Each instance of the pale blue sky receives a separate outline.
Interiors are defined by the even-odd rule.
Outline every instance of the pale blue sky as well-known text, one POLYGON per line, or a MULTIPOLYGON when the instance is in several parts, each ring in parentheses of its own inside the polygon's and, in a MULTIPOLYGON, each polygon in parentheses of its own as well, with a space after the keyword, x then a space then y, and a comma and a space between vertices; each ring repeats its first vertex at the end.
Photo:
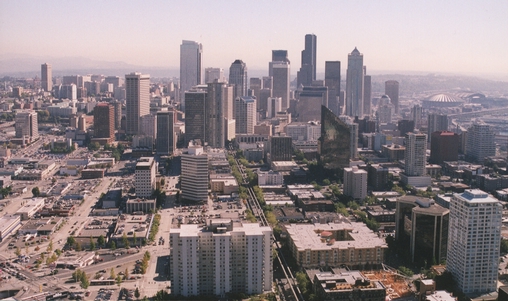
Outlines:
POLYGON ((204 52, 204 66, 228 68, 235 59, 242 59, 251 69, 267 69, 272 49, 288 49, 292 65, 292 73, 296 73, 300 65, 300 54, 304 44, 304 34, 311 33, 317 34, 318 72, 324 70, 324 60, 340 60, 345 68, 348 54, 356 46, 364 55, 364 62, 368 70, 419 71, 466 73, 508 74, 508 0, 439 0, 421 1, 397 0, 277 1, 273 0, 233 1, 214 0, 210 1, 37 1, 0 0, 0 55, 19 53, 44 57, 79 56, 108 61, 124 61, 131 64, 148 66, 179 67, 179 45, 183 39, 202 42, 204 52))

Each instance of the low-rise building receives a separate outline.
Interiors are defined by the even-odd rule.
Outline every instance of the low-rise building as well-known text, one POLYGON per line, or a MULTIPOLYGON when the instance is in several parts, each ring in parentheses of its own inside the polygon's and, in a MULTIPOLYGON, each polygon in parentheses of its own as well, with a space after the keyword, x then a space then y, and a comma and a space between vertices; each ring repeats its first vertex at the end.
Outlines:
POLYGON ((16 229, 21 222, 21 217, 18 215, 5 215, 0 218, 0 243, 4 239, 16 229))
POLYGON ((134 198, 136 199, 131 199, 127 200, 126 205, 126 213, 131 214, 133 214, 141 212, 145 214, 152 213, 150 212, 155 212, 156 204, 156 200, 154 199, 150 199, 134 198))
POLYGON ((26 201, 25 205, 19 209, 16 213, 13 214, 18 215, 21 217, 21 220, 27 220, 34 216, 34 215, 44 207, 45 203, 45 199, 43 198, 33 198, 33 199, 26 201))

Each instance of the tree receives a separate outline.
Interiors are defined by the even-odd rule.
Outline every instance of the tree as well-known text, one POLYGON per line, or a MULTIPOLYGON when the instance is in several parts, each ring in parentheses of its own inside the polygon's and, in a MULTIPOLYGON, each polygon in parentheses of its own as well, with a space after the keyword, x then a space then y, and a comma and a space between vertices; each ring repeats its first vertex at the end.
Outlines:
POLYGON ((125 268, 124 275, 124 279, 128 279, 129 277, 129 272, 128 268, 125 268))
POLYGON ((110 273, 110 277, 111 279, 115 279, 116 278, 116 274, 114 268, 111 268, 110 273))
POLYGON ((14 253, 15 253, 15 255, 19 257, 21 255, 21 251, 19 247, 16 247, 16 249, 14 253))
POLYGON ((134 246, 137 246, 137 237, 135 232, 133 232, 133 236, 134 246))
POLYGON ((508 253, 508 240, 502 239, 501 240, 501 244, 500 249, 502 254, 504 254, 508 253))
POLYGON ((115 241, 112 240, 110 243, 110 247, 112 250, 116 250, 116 245, 115 241))
POLYGON ((99 247, 103 247, 105 244, 105 239, 103 235, 100 235, 97 240, 97 245, 98 243, 99 247))
POLYGON ((75 250, 79 252, 83 250, 82 249, 81 243, 77 242, 75 245, 75 250))
POLYGON ((88 150, 95 151, 96 151, 100 149, 100 144, 97 142, 92 142, 94 143, 90 143, 88 147, 90 149, 88 150))
POLYGON ((39 197, 40 195, 40 190, 38 186, 37 186, 32 189, 32 193, 34 197, 39 197))
POLYGON ((67 239, 67 243, 69 246, 73 246, 76 242, 75 238, 73 236, 69 236, 67 239))
POLYGON ((125 233, 123 233, 122 240, 123 246, 128 249, 129 247, 130 249, 129 241, 125 233))
POLYGON ((53 248, 53 240, 50 240, 50 241, 47 248, 47 252, 52 252, 53 248))
POLYGON ((137 298, 135 299, 139 299, 140 295, 139 289, 137 286, 134 293, 134 296, 137 298))
POLYGON ((322 183, 324 184, 322 185, 329 186, 330 184, 330 180, 328 179, 324 179, 322 183))
POLYGON ((122 280, 122 278, 119 274, 116 278, 116 282, 119 287, 121 286, 122 280))
POLYGON ((92 251, 96 249, 96 244, 93 238, 94 237, 90 237, 90 250, 92 250, 92 251))
POLYGON ((309 281, 305 273, 303 272, 297 272, 296 274, 296 278, 298 286, 299 287, 302 294, 305 295, 307 294, 307 290, 309 285, 309 281))

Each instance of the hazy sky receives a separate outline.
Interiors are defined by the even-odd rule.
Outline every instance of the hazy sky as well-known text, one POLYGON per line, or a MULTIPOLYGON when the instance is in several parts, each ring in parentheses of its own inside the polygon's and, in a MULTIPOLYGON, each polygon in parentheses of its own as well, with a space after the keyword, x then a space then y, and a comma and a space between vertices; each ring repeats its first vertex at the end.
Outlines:
POLYGON ((299 69, 305 33, 317 34, 318 72, 323 71, 325 60, 340 60, 345 70, 348 54, 356 46, 364 55, 364 63, 368 70, 419 71, 508 74, 508 0, 425 0, 389 0, 281 1, 273 0, 153 1, 44 1, 0 0, 0 56, 16 53, 45 57, 78 56, 99 60, 120 61, 142 66, 179 67, 179 46, 183 39, 197 41, 203 44, 204 67, 219 67, 227 69, 235 59, 242 59, 250 69, 267 69, 272 49, 288 49, 293 73, 299 69))

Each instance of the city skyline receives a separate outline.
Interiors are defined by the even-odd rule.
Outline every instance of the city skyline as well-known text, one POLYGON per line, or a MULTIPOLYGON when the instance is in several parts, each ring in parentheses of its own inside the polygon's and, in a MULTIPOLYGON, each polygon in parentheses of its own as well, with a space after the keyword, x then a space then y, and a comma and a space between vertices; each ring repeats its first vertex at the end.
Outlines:
MULTIPOLYGON (((4 41, 0 47, 0 62, 14 57, 33 56, 50 59, 54 57, 82 57, 94 60, 120 62, 141 66, 179 68, 179 47, 182 40, 193 40, 203 45, 203 67, 227 68, 238 56, 253 70, 265 70, 273 49, 286 49, 293 66, 292 77, 299 70, 303 35, 314 34, 320 39, 317 51, 317 73, 324 73, 324 61, 341 61, 344 68, 348 53, 357 46, 364 55, 371 74, 379 70, 434 72, 473 74, 488 74, 508 77, 508 61, 502 59, 508 42, 500 37, 508 35, 508 21, 503 17, 508 11, 508 3, 492 1, 488 4, 471 1, 427 2, 407 3, 403 1, 377 2, 322 2, 319 6, 312 2, 272 3, 263 0, 255 5, 247 1, 210 3, 202 2, 200 11, 192 8, 195 3, 151 1, 142 6, 133 1, 117 1, 89 3, 54 1, 35 2, 9 1, 0 3, 0 38, 4 41), (311 22, 297 22, 297 16, 303 11, 313 17, 311 22), (278 20, 278 27, 273 29, 267 20, 278 20), (232 14, 233 11, 250 11, 246 14, 232 14), (191 16, 201 22, 188 22, 191 16), (241 23, 253 26, 227 26, 241 23), (59 43, 50 37, 58 37, 59 43), (132 47, 124 47, 129 43, 132 47)), ((53 70, 65 68, 53 64, 53 70)))

